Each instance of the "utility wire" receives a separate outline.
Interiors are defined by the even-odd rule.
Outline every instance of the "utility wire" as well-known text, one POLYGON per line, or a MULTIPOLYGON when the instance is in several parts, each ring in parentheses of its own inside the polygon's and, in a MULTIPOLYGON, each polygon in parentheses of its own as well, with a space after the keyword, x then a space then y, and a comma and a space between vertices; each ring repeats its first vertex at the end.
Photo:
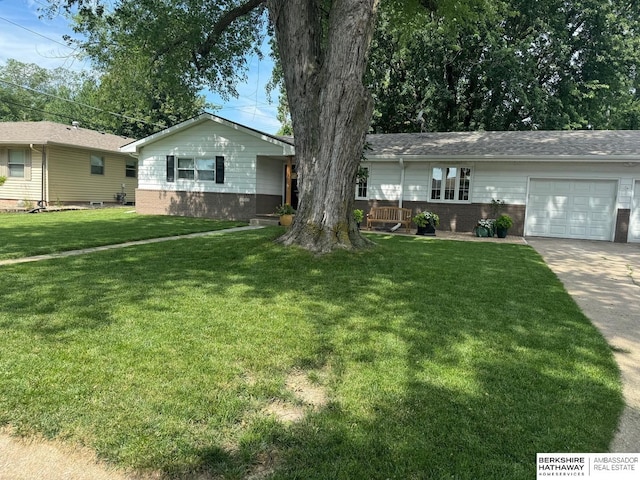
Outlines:
MULTIPOLYGON (((9 100, 3 99, 3 103, 8 104, 14 105, 22 108, 30 110, 47 115, 55 116, 58 117, 73 121, 77 120, 77 118, 62 114, 48 111, 17 103, 9 100)), ((96 124, 89 122, 86 123, 96 131, 96 124)))
POLYGON ((9 85, 27 90, 36 93, 54 98, 60 100, 78 105, 100 112, 105 113, 125 119, 130 121, 143 123, 148 125, 157 126, 155 127, 165 128, 165 126, 157 123, 154 123, 128 116, 98 108, 90 105, 79 102, 54 95, 46 92, 42 92, 31 88, 26 86, 21 85, 1 79, 0 78, 0 82, 9 85))
POLYGON ((53 42, 58 44, 66 48, 73 50, 75 50, 74 48, 68 45, 51 38, 48 37, 28 28, 23 26, 8 19, 4 17, 0 16, 0 19, 5 21, 24 30, 36 35, 53 42))

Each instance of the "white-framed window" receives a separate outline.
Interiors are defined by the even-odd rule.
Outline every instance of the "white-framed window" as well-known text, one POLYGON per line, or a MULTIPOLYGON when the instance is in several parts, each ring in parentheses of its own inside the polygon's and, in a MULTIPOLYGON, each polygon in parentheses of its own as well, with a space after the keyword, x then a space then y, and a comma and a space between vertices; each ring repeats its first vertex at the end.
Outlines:
POLYGON ((196 169, 197 171, 196 178, 201 181, 215 181, 215 170, 216 166, 215 164, 215 160, 211 159, 198 159, 196 162, 196 169))
POLYGON ((25 178, 25 167, 27 160, 27 151, 24 149, 8 149, 8 176, 14 178, 25 178))
MULTIPOLYGON (((178 157, 177 161, 178 178, 185 180, 192 180, 200 182, 209 182, 224 183, 224 157, 206 158, 196 158, 178 157)), ((174 157, 170 155, 167 158, 167 181, 172 183, 171 172, 173 171, 174 157)))
POLYGON ((467 167, 451 166, 439 166, 432 169, 430 198, 432 201, 455 202, 466 202, 470 201, 470 186, 472 174, 471 168, 467 167))
POLYGON ((368 181, 370 170, 369 172, 369 167, 361 166, 360 165, 356 179, 356 199, 368 199, 368 181))
POLYGON ((223 161, 224 157, 217 157, 214 159, 197 159, 191 158, 177 157, 177 178, 198 181, 212 181, 221 180, 216 183, 221 183, 224 177, 223 168, 223 161))
POLYGON ((105 162, 104 157, 98 155, 92 154, 90 160, 91 170, 91 174, 96 175, 104 175, 105 166, 105 162))
POLYGON ((195 180, 195 159, 191 158, 178 157, 177 162, 177 169, 178 173, 177 178, 182 179, 195 180))

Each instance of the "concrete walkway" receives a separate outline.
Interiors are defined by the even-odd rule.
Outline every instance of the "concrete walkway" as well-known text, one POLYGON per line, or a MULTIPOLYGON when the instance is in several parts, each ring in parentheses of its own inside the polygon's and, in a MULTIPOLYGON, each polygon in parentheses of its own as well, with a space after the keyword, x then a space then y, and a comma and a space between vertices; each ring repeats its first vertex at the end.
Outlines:
POLYGON ((220 230, 193 233, 189 234, 166 237, 155 238, 102 246, 88 248, 27 257, 18 258, 16 259, 0 260, 0 266, 7 265, 33 262, 38 261, 80 255, 89 253, 140 245, 192 238, 237 232, 240 231, 253 230, 265 228, 261 226, 243 226, 220 230))
POLYGON ((626 406, 619 424, 619 429, 610 447, 610 451, 616 453, 640 453, 640 244, 624 244, 604 242, 541 238, 526 238, 527 242, 541 255, 547 264, 563 283, 566 289, 586 315, 601 332, 613 349, 615 357, 621 371, 626 406))

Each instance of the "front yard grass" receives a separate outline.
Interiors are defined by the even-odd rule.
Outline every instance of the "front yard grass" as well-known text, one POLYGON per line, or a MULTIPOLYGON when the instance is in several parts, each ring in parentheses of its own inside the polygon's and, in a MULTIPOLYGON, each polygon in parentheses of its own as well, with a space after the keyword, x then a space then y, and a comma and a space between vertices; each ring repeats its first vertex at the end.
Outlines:
POLYGON ((115 244, 130 241, 216 230, 247 224, 242 222, 222 221, 200 218, 139 215, 132 211, 132 207, 115 207, 98 209, 52 212, 34 214, 20 213, 12 213, 0 214, 0 260, 115 244))
POLYGON ((143 246, 0 268, 0 425, 10 425, 20 434, 40 433, 89 446, 110 463, 171 478, 374 479, 534 479, 536 452, 606 452, 623 405, 618 371, 608 346, 532 248, 516 245, 455 242, 408 237, 372 236, 379 246, 358 254, 339 252, 321 258, 271 242, 282 230, 275 228, 143 246), (286 384, 293 371, 327 394, 328 402, 315 408, 307 407, 286 384), (272 414, 274 405, 306 408, 306 417, 294 422, 272 414))

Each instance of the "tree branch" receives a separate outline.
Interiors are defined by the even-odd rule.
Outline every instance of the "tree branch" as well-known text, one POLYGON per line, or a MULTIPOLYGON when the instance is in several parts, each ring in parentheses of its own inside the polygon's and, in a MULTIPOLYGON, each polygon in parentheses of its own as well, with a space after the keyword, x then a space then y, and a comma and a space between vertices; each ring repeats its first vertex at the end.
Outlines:
POLYGON ((221 17, 213 26, 211 31, 204 42, 197 51, 198 56, 205 56, 209 54, 213 48, 220 36, 229 26, 236 19, 247 14, 258 7, 262 5, 266 4, 266 0, 248 0, 247 2, 237 7, 230 10, 221 17))

